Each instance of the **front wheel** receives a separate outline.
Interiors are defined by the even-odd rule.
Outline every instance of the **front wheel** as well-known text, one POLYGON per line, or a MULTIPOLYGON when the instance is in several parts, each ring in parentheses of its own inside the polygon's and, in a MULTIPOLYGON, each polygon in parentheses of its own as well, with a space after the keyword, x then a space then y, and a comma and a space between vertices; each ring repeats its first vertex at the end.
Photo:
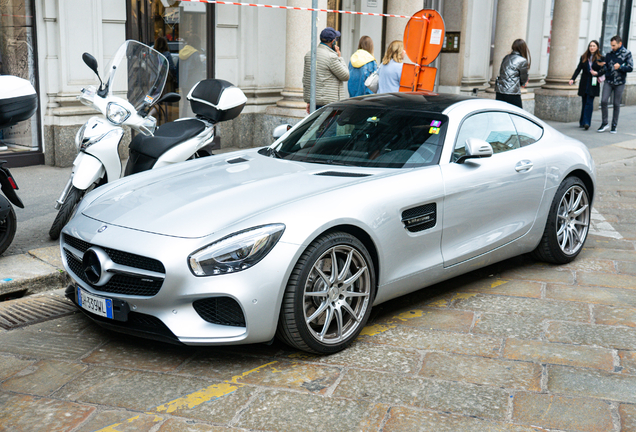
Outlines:
POLYGON ((291 346, 306 351, 321 354, 335 353, 347 347, 358 335, 368 320, 376 289, 375 273, 373 262, 365 246, 355 236, 342 232, 336 232, 323 235, 310 244, 297 263, 289 279, 283 300, 277 333, 278 337, 291 346))
POLYGON ((557 264, 562 264, 570 262, 575 259, 582 249, 588 234, 591 216, 591 211, 589 194, 585 185, 578 177, 568 177, 561 184, 557 190, 551 206, 543 236, 537 248, 533 251, 533 255, 540 260, 557 264))
POLYGON ((56 240, 58 239, 63 228, 73 215, 78 204, 86 192, 73 186, 69 192, 64 202, 61 206, 49 231, 49 235, 52 240, 56 240))
POLYGON ((17 220, 16 215, 14 210, 11 206, 8 214, 3 221, 0 221, 0 255, 5 252, 13 240, 16 232, 17 226, 17 220))

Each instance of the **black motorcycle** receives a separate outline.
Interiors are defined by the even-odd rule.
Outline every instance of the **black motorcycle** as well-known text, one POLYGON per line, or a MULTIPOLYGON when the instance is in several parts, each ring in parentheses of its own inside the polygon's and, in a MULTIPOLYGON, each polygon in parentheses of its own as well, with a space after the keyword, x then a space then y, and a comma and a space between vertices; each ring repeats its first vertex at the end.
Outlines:
MULTIPOLYGON (((37 96, 35 90, 29 81, 9 75, 0 76, 0 129, 7 128, 31 117, 37 109, 37 96)), ((0 159, 0 189, 4 195, 0 194, 0 254, 4 253, 13 240, 17 229, 17 217, 11 204, 24 209, 24 205, 16 193, 18 187, 8 168, 4 167, 5 161, 0 159)))

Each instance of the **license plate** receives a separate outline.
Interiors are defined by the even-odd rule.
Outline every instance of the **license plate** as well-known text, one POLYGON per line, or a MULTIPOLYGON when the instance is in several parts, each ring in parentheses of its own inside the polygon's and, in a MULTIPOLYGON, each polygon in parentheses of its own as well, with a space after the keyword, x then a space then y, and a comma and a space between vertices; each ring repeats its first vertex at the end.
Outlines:
POLYGON ((95 314, 111 319, 113 319, 113 303, 112 299, 96 296, 84 291, 81 287, 77 287, 77 297, 78 305, 84 309, 95 314))

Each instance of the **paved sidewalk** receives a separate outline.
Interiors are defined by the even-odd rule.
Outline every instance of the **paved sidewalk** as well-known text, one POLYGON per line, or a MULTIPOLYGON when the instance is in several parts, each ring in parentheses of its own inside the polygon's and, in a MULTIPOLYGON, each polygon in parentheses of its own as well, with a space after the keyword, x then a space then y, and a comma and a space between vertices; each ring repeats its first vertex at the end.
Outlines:
MULTIPOLYGON (((625 135, 626 140, 591 149, 599 170, 593 229, 582 253, 572 264, 558 266, 536 263, 524 256, 512 259, 375 307, 370 322, 353 346, 337 355, 318 357, 295 351, 280 344, 209 348, 179 347, 121 336, 98 327, 78 313, 0 332, 0 430, 15 431, 247 431, 600 431, 636 431, 636 141, 625 135)), ((60 290, 39 295, 43 304, 62 295, 60 290)), ((594 132, 594 140, 616 137, 594 132)), ((4 303, 19 304, 24 298, 4 303)))

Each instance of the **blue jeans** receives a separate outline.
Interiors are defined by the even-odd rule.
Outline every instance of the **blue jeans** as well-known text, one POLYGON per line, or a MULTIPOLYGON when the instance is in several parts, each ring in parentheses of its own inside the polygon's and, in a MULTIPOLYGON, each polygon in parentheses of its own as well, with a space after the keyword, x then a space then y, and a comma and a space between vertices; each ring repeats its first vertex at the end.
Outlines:
POLYGON ((594 96, 584 95, 582 98, 582 109, 579 124, 580 122, 580 126, 591 125, 591 122, 593 110, 594 96))

